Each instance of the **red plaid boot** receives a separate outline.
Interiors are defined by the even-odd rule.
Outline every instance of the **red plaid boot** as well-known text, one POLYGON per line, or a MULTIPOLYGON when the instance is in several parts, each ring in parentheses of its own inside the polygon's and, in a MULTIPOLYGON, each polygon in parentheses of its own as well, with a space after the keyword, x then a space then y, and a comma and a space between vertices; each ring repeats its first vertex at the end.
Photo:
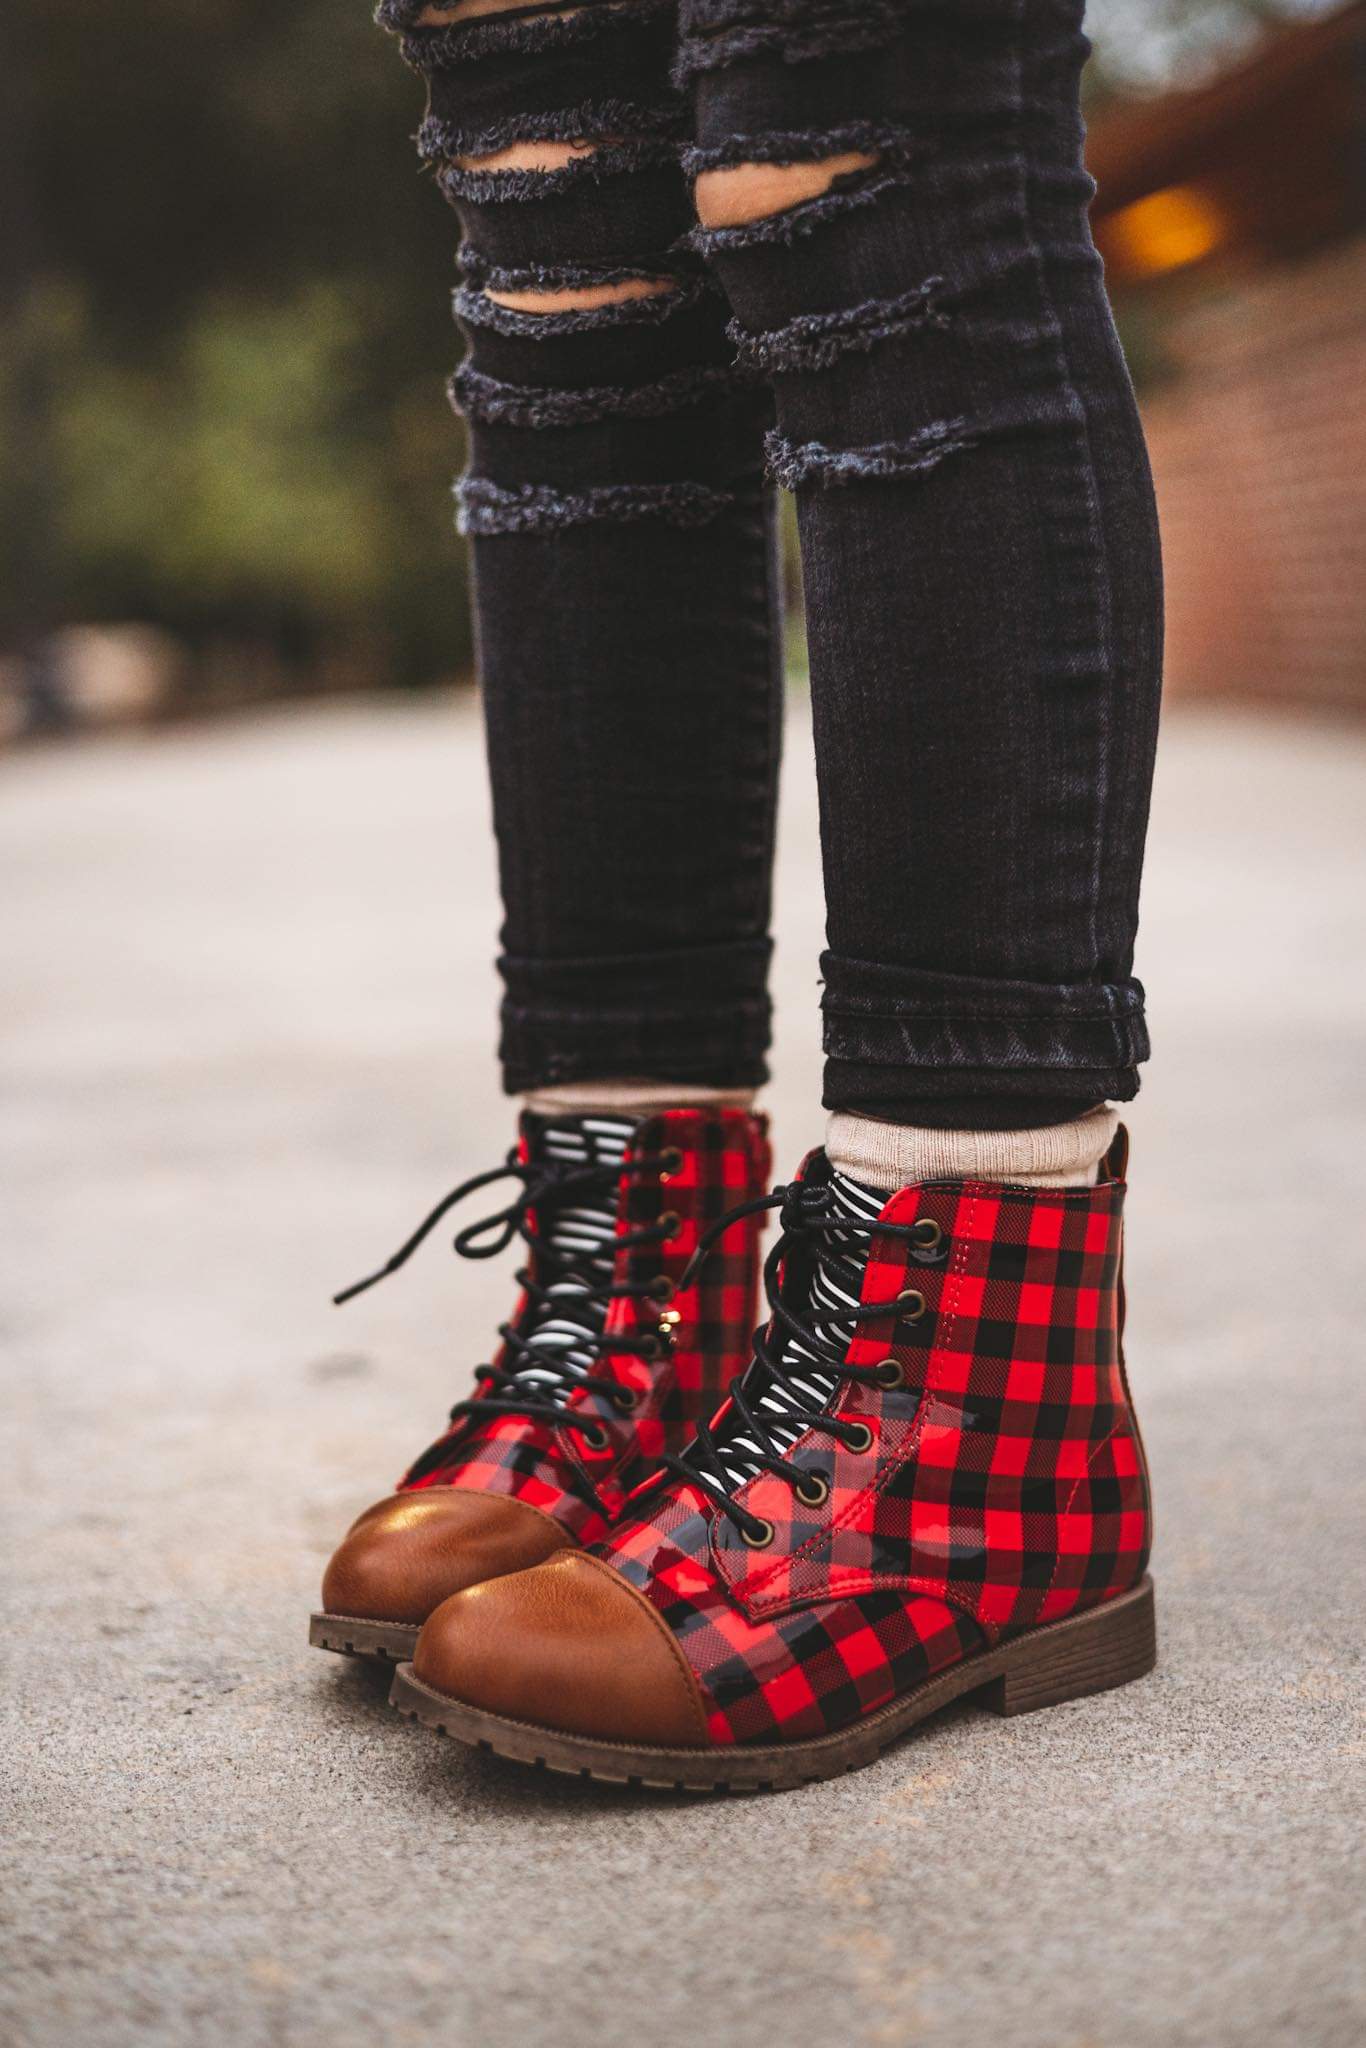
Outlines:
POLYGON ((1125 1142, 1121 1134, 1095 1187, 1046 1189, 965 1181, 912 1185, 885 1199, 835 1177, 822 1152, 771 1203, 781 1206, 782 1235, 764 1267, 772 1318, 730 1400, 655 1482, 646 1482, 604 1541, 446 1602, 423 1628, 413 1665, 396 1674, 394 1700, 407 1713, 512 1758, 608 1779, 712 1790, 789 1786, 864 1765, 912 1724, 962 1694, 1009 1715, 1112 1687, 1149 1671, 1155 1656, 1147 1475, 1122 1363, 1121 1217, 1125 1142))
POLYGON ((506 1165, 455 1190, 383 1270, 394 1271, 459 1199, 506 1174, 522 1184, 509 1207, 459 1232, 455 1249, 468 1256, 492 1256, 520 1236, 530 1249, 519 1302, 494 1363, 477 1368, 475 1392, 451 1409, 451 1427, 410 1469, 397 1492, 360 1515, 328 1566, 309 1641, 320 1648, 392 1658, 412 1656, 420 1624, 449 1594, 604 1537, 630 1489, 691 1439, 747 1356, 757 1303, 759 1214, 722 1224, 726 1212, 763 1192, 770 1169, 765 1119, 738 1109, 678 1109, 636 1117, 523 1115, 520 1144, 506 1165), (684 1278, 703 1233, 722 1227, 721 1257, 684 1278))

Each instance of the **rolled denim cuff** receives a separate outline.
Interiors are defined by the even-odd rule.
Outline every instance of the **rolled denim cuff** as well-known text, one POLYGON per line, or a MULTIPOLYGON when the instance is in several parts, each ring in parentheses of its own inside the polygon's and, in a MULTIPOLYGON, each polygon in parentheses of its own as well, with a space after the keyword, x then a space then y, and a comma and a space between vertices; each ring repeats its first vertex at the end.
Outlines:
POLYGON ((827 1106, 850 1109, 896 1097, 912 1102, 980 1094, 997 1098, 1070 1098, 1080 1103, 1131 1099, 1137 1089, 1136 1067, 1150 1055, 1142 985, 1132 978, 1110 983, 1040 983, 943 974, 858 961, 826 953, 822 959, 827 1106))
POLYGON ((771 1004, 766 983, 772 944, 767 939, 644 954, 551 961, 504 956, 499 964, 505 987, 500 1050, 507 1092, 516 1094, 559 1082, 634 1076, 719 1087, 755 1087, 769 1077, 765 1056, 771 1037, 771 1004))

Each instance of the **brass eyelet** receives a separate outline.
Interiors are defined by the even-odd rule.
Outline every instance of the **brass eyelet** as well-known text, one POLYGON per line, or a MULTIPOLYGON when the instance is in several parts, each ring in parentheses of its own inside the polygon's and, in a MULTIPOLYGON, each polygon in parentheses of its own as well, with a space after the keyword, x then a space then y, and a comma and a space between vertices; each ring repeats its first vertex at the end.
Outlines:
POLYGON ((925 1313, 927 1304, 924 1294, 915 1288, 904 1291, 897 1299, 895 1306, 898 1314, 902 1319, 913 1322, 919 1320, 925 1313))
POLYGON ((873 1447, 874 1434, 871 1428, 864 1422, 851 1425, 849 1434, 845 1439, 846 1448, 857 1454, 865 1453, 873 1447))
POLYGON ((894 1358, 888 1357, 880 1362, 875 1369, 875 1379, 878 1386, 886 1390, 898 1388, 905 1384, 905 1371, 900 1362, 894 1358))
POLYGON ((666 1241, 677 1235, 681 1227, 681 1218, 676 1210, 665 1210, 658 1219, 658 1226, 663 1236, 666 1241))
POLYGON ((758 1521, 762 1534, 752 1535, 747 1527, 740 1528, 741 1540, 751 1549, 765 1549, 773 1542, 776 1533, 774 1523, 767 1521, 758 1521))
POLYGON ((943 1240, 943 1231, 941 1226, 934 1218, 926 1217, 918 1220, 914 1225, 912 1231, 912 1241, 917 1250, 932 1253, 938 1250, 943 1240))
POLYGON ((671 1146, 662 1151, 660 1155, 660 1177, 663 1181, 670 1175, 681 1170, 684 1156, 679 1148, 671 1146))
POLYGON ((595 1423, 578 1426, 584 1445, 591 1450, 600 1452, 607 1449, 610 1441, 608 1433, 601 1425, 595 1423))
POLYGON ((822 1473, 810 1472, 793 1488, 797 1498, 810 1508, 817 1508, 823 1506, 830 1496, 830 1482, 822 1473))
POLYGON ((677 1291, 676 1282, 667 1275, 658 1275, 649 1283, 648 1294, 650 1299, 663 1303, 668 1303, 673 1299, 677 1291))
POLYGON ((639 1392, 632 1388, 623 1386, 614 1390, 611 1397, 614 1406, 621 1414, 631 1414, 638 1408, 641 1398, 639 1392))

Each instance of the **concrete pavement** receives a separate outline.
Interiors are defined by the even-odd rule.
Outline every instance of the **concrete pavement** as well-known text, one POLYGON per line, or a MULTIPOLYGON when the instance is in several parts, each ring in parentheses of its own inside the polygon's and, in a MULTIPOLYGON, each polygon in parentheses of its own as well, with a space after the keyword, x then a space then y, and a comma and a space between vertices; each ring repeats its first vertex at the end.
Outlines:
MULTIPOLYGON (((733 1804, 639 1798, 515 1771, 395 1721, 380 1677, 303 1646, 320 1564, 341 1527, 433 1432, 508 1303, 507 1275, 429 1251, 402 1278, 338 1313, 329 1292, 374 1265, 448 1184, 496 1158, 509 1139, 492 1065, 496 904, 474 707, 430 700, 277 712, 242 723, 16 755, 0 764, 2 1318, 6 1545, 1 2031, 20 2048, 359 2048, 376 2040, 406 2048, 673 2048, 864 2042, 895 2048, 1350 2048, 1363 2031, 1363 1349, 1366 733, 1223 714, 1174 713, 1165 732, 1139 970, 1150 985, 1156 1058, 1132 1123, 1130 1366, 1157 1479, 1160 1672, 1121 1694, 1006 1723, 964 1706, 851 1780, 733 1804)), ((778 1157, 789 1162, 819 1131, 815 960, 821 921, 813 791, 799 712, 790 752, 779 896, 778 1157)))

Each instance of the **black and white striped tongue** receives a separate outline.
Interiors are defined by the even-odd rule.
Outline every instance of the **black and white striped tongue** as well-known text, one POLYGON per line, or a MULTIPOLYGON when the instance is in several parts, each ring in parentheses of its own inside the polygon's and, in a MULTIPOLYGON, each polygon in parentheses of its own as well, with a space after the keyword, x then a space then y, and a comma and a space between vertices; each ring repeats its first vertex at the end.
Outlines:
MULTIPOLYGON (((791 1375, 790 1382, 775 1382, 752 1407, 763 1418, 772 1449, 784 1455, 803 1432, 806 1424, 793 1417, 793 1409, 820 1410, 838 1386, 839 1375, 795 1338, 790 1338, 782 1355, 783 1369, 791 1375)), ((823 1310, 858 1308, 870 1241, 865 1233, 832 1234, 826 1242, 811 1282, 811 1306, 823 1310)), ((875 1221, 886 1205, 887 1196, 834 1172, 827 1188, 828 1214, 833 1221, 843 1215, 861 1223, 875 1221)), ((759 1472, 759 1446, 747 1436, 738 1436, 719 1449, 729 1479, 737 1489, 759 1472)), ((826 1326, 832 1344, 846 1345, 857 1327, 852 1317, 826 1326)))
MULTIPOLYGON (((545 1220, 544 1241, 551 1250, 566 1259, 573 1258, 584 1277, 555 1284, 548 1290, 556 1305, 526 1339, 531 1350, 585 1369, 593 1363, 606 1316, 607 1303, 593 1283, 608 1284, 612 1276, 618 1215, 616 1199, 607 1194, 573 1206, 555 1207, 545 1220)), ((587 1114, 570 1120, 549 1122, 539 1134, 538 1147, 545 1158, 577 1164, 598 1163, 620 1165, 639 1119, 587 1114)), ((564 1384, 554 1370, 540 1370, 525 1356, 517 1377, 525 1385, 564 1384)))

